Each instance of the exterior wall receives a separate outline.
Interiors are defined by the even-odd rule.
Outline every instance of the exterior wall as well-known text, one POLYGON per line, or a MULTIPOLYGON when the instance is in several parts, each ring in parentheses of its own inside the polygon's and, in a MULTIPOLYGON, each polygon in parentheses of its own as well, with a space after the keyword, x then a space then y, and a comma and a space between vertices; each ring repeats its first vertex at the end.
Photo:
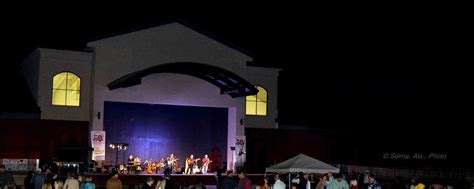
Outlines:
MULTIPOLYGON (((269 128, 274 128, 277 115, 277 87, 278 69, 251 67, 247 66, 247 62, 252 60, 252 58, 188 28, 178 23, 174 23, 162 26, 92 42, 87 45, 93 49, 93 53, 50 49, 38 49, 24 61, 24 72, 31 89, 41 110, 41 119, 85 121, 89 121, 91 130, 103 130, 103 119, 99 114, 103 115, 105 101, 129 102, 141 103, 217 107, 227 107, 229 112, 228 117, 228 146, 234 146, 235 136, 244 136, 244 127, 269 128), (268 116, 245 116, 245 98, 232 98, 228 95, 220 93, 219 88, 203 80, 186 75, 165 73, 150 75, 142 79, 142 84, 126 88, 122 88, 111 91, 107 88, 107 84, 127 74, 161 64, 174 62, 190 62, 203 63, 219 67, 230 71, 242 77, 252 83, 264 87, 268 93, 268 116), (52 91, 52 79, 55 74, 68 70, 78 75, 81 79, 81 101, 79 107, 55 106, 51 105, 52 91), (245 124, 240 124, 243 119, 245 124)), ((232 153, 228 147, 227 154, 228 167, 232 160, 232 153)))
POLYGON ((40 56, 40 62, 38 80, 38 90, 37 103, 41 110, 41 119, 60 120, 83 121, 89 121, 91 78, 91 61, 92 55, 91 53, 83 52, 49 49, 38 49, 40 56), (51 101, 52 97, 52 83, 54 75, 64 71, 73 72, 81 78, 81 87, 80 106, 77 107, 73 106, 53 106, 51 101))
POLYGON ((38 90, 39 67, 40 63, 39 61, 40 59, 40 55, 39 50, 34 50, 22 63, 22 73, 29 87, 34 99, 37 104, 38 102, 38 95, 39 97, 38 90))
MULTIPOLYGON (((235 136, 243 136, 245 126, 240 124, 240 120, 248 119, 248 126, 261 127, 275 127, 276 109, 276 98, 278 70, 274 69, 259 68, 246 66, 247 62, 253 59, 220 43, 177 23, 162 26, 89 43, 88 45, 93 48, 95 53, 94 64, 94 94, 92 116, 92 130, 103 130, 103 120, 95 116, 100 112, 104 111, 104 101, 134 102, 139 103, 164 104, 196 106, 229 107, 228 126, 228 147, 233 146, 235 142, 235 136), (220 94, 219 88, 203 80, 186 75, 165 73, 150 75, 142 79, 142 84, 126 88, 122 88, 111 91, 107 88, 107 84, 127 74, 154 66, 173 62, 192 62, 210 64, 231 71, 253 83, 264 86, 269 91, 269 116, 245 118, 245 98, 232 98, 228 95, 220 94)), ((232 151, 228 148, 227 155, 228 167, 232 159, 232 151)))
POLYGON ((248 67, 246 70, 246 79, 250 82, 256 85, 259 85, 263 87, 267 90, 267 116, 262 116, 246 115, 244 121, 246 128, 276 128, 276 119, 278 116, 277 102, 278 84, 277 85, 278 79, 278 70, 276 69, 265 68, 255 67, 248 67))
MULTIPOLYGON (((247 127, 269 128, 274 128, 277 115, 277 87, 278 69, 251 67, 246 66, 246 62, 251 60, 251 58, 235 50, 221 44, 178 23, 174 23, 166 25, 123 35, 89 43, 89 46, 95 47, 95 79, 96 86, 93 90, 103 90, 99 87, 103 87, 107 90, 106 85, 116 79, 129 73, 148 68, 148 67, 171 62, 186 61, 204 63, 220 67, 233 72, 246 79, 252 83, 260 85, 267 89, 269 95, 268 104, 268 116, 264 117, 260 116, 246 116, 244 119, 247 127), (114 68, 112 72, 110 68, 114 68)), ((100 100, 94 100, 95 108, 94 114, 98 114, 98 104, 100 100)), ((94 121, 94 129, 101 129, 102 127, 100 122, 94 121)), ((242 110, 240 115, 245 115, 245 104, 242 104, 242 110)), ((95 92, 95 97, 101 98, 102 93, 95 92)), ((194 105, 206 106, 206 102, 202 102, 194 105)), ((170 103, 170 101, 164 100, 162 102, 170 103)), ((238 121, 245 116, 239 116, 238 121)))

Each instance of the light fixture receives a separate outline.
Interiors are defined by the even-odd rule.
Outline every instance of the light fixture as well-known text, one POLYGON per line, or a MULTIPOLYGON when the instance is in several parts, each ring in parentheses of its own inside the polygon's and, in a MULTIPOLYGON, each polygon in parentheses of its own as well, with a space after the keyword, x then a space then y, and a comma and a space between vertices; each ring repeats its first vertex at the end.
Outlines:
MULTIPOLYGON (((110 143, 109 146, 110 148, 115 150, 116 152, 116 157, 115 164, 117 168, 118 165, 118 152, 119 150, 123 150, 123 151, 127 150, 128 146, 128 143, 110 143)), ((125 152, 124 153, 125 155, 125 152)))

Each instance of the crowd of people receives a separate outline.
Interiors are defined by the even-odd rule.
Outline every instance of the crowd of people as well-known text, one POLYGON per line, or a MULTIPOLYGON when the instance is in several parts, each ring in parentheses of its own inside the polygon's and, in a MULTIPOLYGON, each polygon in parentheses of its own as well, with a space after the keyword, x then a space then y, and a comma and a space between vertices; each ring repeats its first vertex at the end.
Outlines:
MULTIPOLYGON (((269 178, 265 177, 262 179, 257 180, 256 189, 287 189, 289 184, 292 189, 382 189, 382 185, 376 180, 375 175, 367 171, 365 174, 354 174, 350 176, 347 174, 334 174, 330 172, 322 175, 314 180, 309 180, 309 174, 299 173, 289 182, 284 182, 287 180, 281 177, 284 175, 274 175, 274 182, 270 183, 269 178)), ((444 186, 440 184, 432 183, 430 185, 426 185, 417 178, 413 177, 407 181, 403 181, 400 176, 390 184, 385 184, 384 188, 395 189, 448 189, 453 187, 448 185, 444 186)), ((252 181, 246 177, 244 173, 239 173, 239 181, 237 184, 232 178, 232 172, 228 172, 227 177, 221 180, 218 189, 251 189, 252 181)))
MULTIPOLYGON (((311 175, 311 180, 309 174, 300 173, 294 176, 290 182, 281 175, 276 174, 271 180, 267 177, 263 177, 259 179, 252 178, 254 182, 243 172, 239 172, 237 180, 233 171, 227 171, 225 177, 220 177, 220 174, 216 175, 217 181, 217 189, 286 189, 290 187, 293 189, 381 189, 382 187, 377 181, 374 174, 367 171, 365 174, 334 174, 330 172, 322 175, 311 175)), ((25 189, 95 189, 96 185, 92 181, 92 177, 87 177, 70 173, 64 178, 58 176, 57 172, 47 167, 37 172, 29 171, 23 182, 25 189)), ((170 176, 171 171, 169 170, 164 173, 163 177, 146 177, 146 180, 137 188, 142 189, 206 189, 202 182, 191 186, 188 184, 179 184, 174 182, 170 176)), ((431 183, 428 186, 415 177, 411 178, 409 182, 403 181, 401 177, 397 177, 390 185, 385 185, 384 188, 395 189, 449 189, 450 187, 439 184, 431 183)), ((0 189, 15 189, 16 184, 12 175, 6 171, 4 165, 0 165, 0 189)), ((106 183, 106 189, 123 189, 124 186, 119 178, 119 172, 113 169, 106 183)))
MULTIPOLYGON (((95 189, 95 185, 92 181, 91 177, 76 176, 75 174, 71 173, 67 175, 67 178, 60 178, 56 172, 51 171, 52 168, 46 167, 43 169, 38 169, 38 171, 32 171, 28 172, 24 180, 23 185, 25 189, 95 189)), ((17 185, 11 173, 5 171, 5 166, 0 164, 0 189, 15 189, 17 185)))
POLYGON ((60 178, 56 172, 52 172, 50 168, 46 168, 36 173, 34 172, 29 172, 27 176, 24 181, 25 189, 95 189, 95 185, 92 181, 92 177, 86 177, 72 173, 68 173, 66 178, 60 178))

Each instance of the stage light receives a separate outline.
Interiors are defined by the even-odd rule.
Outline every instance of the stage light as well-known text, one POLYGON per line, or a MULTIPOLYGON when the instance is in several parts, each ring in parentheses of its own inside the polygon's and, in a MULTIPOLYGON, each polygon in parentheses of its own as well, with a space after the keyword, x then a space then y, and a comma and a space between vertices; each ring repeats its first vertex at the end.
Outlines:
MULTIPOLYGON (((123 151, 127 150, 128 146, 128 143, 110 143, 109 146, 110 148, 115 150, 116 152, 116 157, 115 164, 117 168, 118 165, 118 152, 119 150, 123 150, 123 151)), ((125 151, 124 153, 124 160, 125 158, 125 151)))

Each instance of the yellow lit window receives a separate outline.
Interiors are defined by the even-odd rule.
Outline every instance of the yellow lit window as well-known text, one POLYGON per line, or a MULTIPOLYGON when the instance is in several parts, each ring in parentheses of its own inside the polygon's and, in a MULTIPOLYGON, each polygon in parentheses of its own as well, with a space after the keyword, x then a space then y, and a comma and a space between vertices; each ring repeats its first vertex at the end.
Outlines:
POLYGON ((246 115, 253 115, 266 116, 267 114, 267 92, 264 88, 260 86, 256 86, 259 92, 258 91, 257 95, 249 96, 246 97, 246 115))
POLYGON ((65 106, 80 106, 80 87, 81 81, 79 77, 73 73, 69 72, 63 72, 56 74, 53 78, 52 101, 52 105, 65 106))

